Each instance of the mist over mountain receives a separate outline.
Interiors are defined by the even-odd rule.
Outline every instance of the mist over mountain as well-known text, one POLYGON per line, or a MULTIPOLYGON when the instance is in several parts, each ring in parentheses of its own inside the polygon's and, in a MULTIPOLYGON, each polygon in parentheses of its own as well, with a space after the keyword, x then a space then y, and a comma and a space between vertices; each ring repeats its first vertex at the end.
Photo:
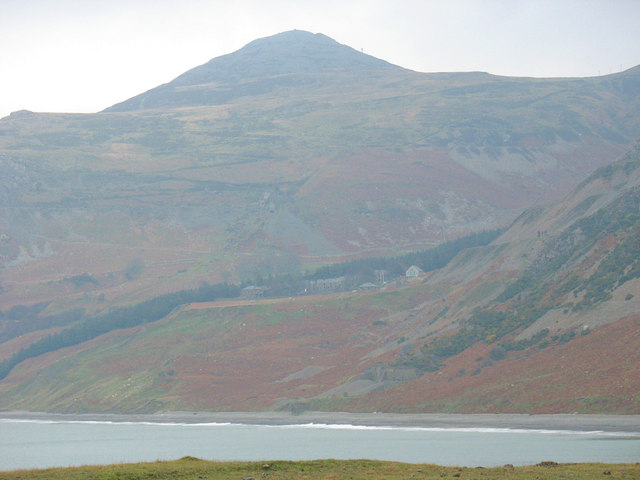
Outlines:
MULTIPOLYGON (((595 369, 594 359, 580 356, 577 344, 613 359, 632 359, 637 346, 627 334, 637 326, 636 263, 633 242, 637 221, 637 140, 640 135, 640 67, 603 77, 547 79, 501 77, 483 73, 417 73, 364 54, 320 34, 292 31, 257 40, 231 54, 215 58, 167 83, 96 114, 45 114, 22 111, 0 120, 0 313, 0 360, 15 360, 0 384, 0 408, 16 408, 23 399, 29 408, 138 411, 159 408, 295 408, 296 398, 321 408, 449 410, 456 395, 460 411, 637 411, 639 403, 623 388, 599 403, 580 404, 579 393, 551 389, 559 401, 553 405, 499 391, 500 375, 543 388, 522 369, 557 368, 561 354, 595 369), (492 245, 464 250, 428 277, 375 290, 308 300, 292 287, 304 272, 348 260, 400 256, 495 228, 508 228, 492 245), (211 284, 250 285, 270 280, 273 291, 288 291, 281 303, 236 304, 223 308, 203 301, 211 284), (141 374, 137 394, 106 402, 118 377, 141 374), (215 357, 185 353, 163 342, 183 333, 194 351, 216 352, 215 357), (60 371, 65 371, 65 395, 45 394, 60 371), (74 352, 69 357, 44 342, 56 337, 74 352), (88 389, 78 404, 70 403, 80 384, 88 389), (139 311, 153 312, 147 326, 138 324, 139 311), (122 362, 107 353, 122 341, 122 362), (253 325, 250 341, 240 325, 253 325), (485 405, 472 395, 484 390, 485 405), (428 390, 435 381, 442 394, 428 390), (145 335, 159 335, 157 344, 145 335)), ((595 399, 606 383, 590 377, 582 396, 595 399)), ((630 373, 625 365, 615 377, 630 373)), ((570 380, 569 369, 558 382, 570 380)))

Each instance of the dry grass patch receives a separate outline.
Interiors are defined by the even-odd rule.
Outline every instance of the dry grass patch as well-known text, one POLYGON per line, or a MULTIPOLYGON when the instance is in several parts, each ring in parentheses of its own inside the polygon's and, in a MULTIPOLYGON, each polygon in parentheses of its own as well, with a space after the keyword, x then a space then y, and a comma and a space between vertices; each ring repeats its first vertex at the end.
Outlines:
POLYGON ((276 480, 295 479, 339 479, 366 480, 383 479, 387 480, 406 479, 440 480, 446 478, 476 480, 529 480, 553 479, 584 480, 600 479, 607 480, 632 480, 640 478, 640 463, 632 464, 558 464, 554 462, 544 462, 535 466, 514 467, 510 465, 492 468, 449 467, 366 460, 325 460, 290 462, 286 461, 268 462, 219 462, 205 461, 190 456, 174 461, 159 461, 152 463, 124 464, 101 466, 88 466, 39 470, 25 470, 0 473, 0 479, 13 480, 88 480, 122 480, 167 479, 257 480, 262 479, 276 480))

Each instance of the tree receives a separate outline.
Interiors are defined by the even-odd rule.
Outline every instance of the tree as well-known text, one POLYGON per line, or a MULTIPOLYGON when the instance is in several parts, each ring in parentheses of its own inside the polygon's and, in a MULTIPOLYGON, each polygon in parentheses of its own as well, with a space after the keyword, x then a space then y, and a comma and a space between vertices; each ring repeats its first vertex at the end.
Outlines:
POLYGON ((124 272, 125 276, 128 280, 132 280, 136 278, 141 274, 144 269, 145 265, 143 258, 136 257, 129 262, 125 268, 124 272))

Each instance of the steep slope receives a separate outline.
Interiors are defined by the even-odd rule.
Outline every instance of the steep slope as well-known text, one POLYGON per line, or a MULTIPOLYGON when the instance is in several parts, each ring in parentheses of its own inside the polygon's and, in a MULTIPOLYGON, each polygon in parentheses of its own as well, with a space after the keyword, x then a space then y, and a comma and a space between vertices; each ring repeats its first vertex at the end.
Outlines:
POLYGON ((640 145, 616 162, 595 172, 559 203, 526 211, 492 245, 465 250, 442 269, 404 285, 390 285, 383 291, 364 291, 309 297, 245 301, 238 300, 185 304, 161 320, 128 329, 115 330, 92 340, 22 361, 0 384, 0 407, 70 411, 143 411, 196 409, 215 410, 282 408, 297 411, 307 408, 386 411, 639 413, 640 409, 640 379, 637 374, 640 335, 640 145))
POLYGON ((596 168, 615 160, 640 134, 640 69, 589 79, 531 79, 498 77, 482 73, 420 74, 365 55, 321 35, 293 31, 257 40, 239 51, 210 61, 169 83, 95 115, 16 113, 0 121, 0 297, 2 309, 52 300, 49 314, 73 306, 95 311, 210 281, 237 281, 296 271, 315 264, 368 255, 400 252, 443 242, 474 231, 506 225, 531 205, 545 203, 565 193, 596 168))
MULTIPOLYGON (((640 146, 636 147, 617 162, 597 171, 561 202, 543 209, 528 210, 490 247, 481 247, 462 256, 427 281, 432 285, 448 283, 457 288, 443 298, 443 308, 432 328, 444 333, 423 343, 419 351, 410 351, 399 363, 437 371, 400 387, 351 404, 351 408, 367 408, 421 410, 559 412, 564 411, 596 412, 601 411, 637 412, 640 407, 640 386, 637 374, 638 352, 640 345, 640 177, 640 146)), ((425 310, 425 319, 433 316, 425 310)))

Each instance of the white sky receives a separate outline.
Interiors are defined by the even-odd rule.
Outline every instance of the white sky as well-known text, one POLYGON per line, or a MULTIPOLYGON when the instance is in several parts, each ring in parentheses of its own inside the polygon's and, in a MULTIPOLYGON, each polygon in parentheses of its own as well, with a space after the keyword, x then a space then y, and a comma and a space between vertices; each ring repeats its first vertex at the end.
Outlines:
POLYGON ((254 39, 293 29, 300 29, 328 35, 339 42, 406 68, 425 72, 448 71, 485 71, 496 74, 518 76, 592 76, 614 72, 640 64, 640 0, 237 0, 0 0, 0 118, 18 109, 65 112, 95 112, 173 79, 180 74, 217 56, 235 51, 254 39))

